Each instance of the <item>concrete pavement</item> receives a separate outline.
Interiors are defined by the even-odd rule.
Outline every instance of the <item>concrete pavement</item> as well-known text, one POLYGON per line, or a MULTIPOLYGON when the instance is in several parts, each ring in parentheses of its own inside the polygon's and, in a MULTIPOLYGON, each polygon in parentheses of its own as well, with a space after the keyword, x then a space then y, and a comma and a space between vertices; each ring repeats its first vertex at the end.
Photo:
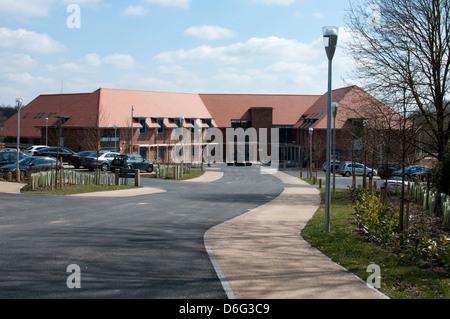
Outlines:
POLYGON ((320 196, 317 189, 296 178, 278 171, 275 175, 286 185, 284 192, 276 199, 243 215, 215 227, 205 235, 205 241, 210 248, 213 262, 229 298, 248 299, 361 299, 382 299, 386 297, 309 245, 299 234, 301 230, 306 224, 320 205, 320 196))

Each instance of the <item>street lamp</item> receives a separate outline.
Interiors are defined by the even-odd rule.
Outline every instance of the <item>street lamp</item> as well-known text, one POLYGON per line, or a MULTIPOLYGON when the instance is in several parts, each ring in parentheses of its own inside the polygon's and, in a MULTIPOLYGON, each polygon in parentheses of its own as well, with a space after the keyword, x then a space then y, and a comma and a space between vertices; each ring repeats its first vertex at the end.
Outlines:
POLYGON ((133 146, 134 142, 134 137, 133 126, 134 106, 132 106, 131 111, 131 149, 130 153, 132 154, 133 153, 134 145, 133 146))
POLYGON ((19 158, 19 154, 20 136, 20 111, 22 107, 23 101, 21 98, 17 98, 16 100, 17 106, 17 131, 17 136, 16 155, 16 175, 18 182, 20 179, 19 158))
POLYGON ((114 138, 115 152, 117 152, 117 129, 118 125, 116 124, 114 124, 114 131, 115 133, 114 138))
POLYGON ((335 195, 335 181, 336 159, 336 119, 338 108, 338 104, 339 103, 335 102, 331 105, 333 116, 333 162, 333 195, 335 195))
POLYGON ((46 123, 46 141, 45 145, 48 146, 48 122, 49 118, 48 115, 45 119, 46 123))
POLYGON ((310 178, 312 178, 312 145, 313 133, 314 129, 313 128, 309 128, 309 135, 310 145, 310 149, 309 164, 310 178))
POLYGON ((184 124, 184 120, 185 120, 183 116, 181 116, 180 119, 180 124, 182 135, 183 135, 181 141, 181 150, 182 154, 181 159, 181 170, 180 174, 181 178, 183 178, 184 154, 184 148, 183 144, 184 138, 184 128, 183 130, 184 124))
POLYGON ((328 68, 328 92, 327 115, 327 136, 326 159, 326 187, 325 210, 325 231, 330 232, 330 217, 331 195, 331 126, 331 117, 332 89, 332 62, 336 49, 338 37, 339 28, 332 26, 327 26, 323 28, 323 35, 325 50, 329 61, 328 68))

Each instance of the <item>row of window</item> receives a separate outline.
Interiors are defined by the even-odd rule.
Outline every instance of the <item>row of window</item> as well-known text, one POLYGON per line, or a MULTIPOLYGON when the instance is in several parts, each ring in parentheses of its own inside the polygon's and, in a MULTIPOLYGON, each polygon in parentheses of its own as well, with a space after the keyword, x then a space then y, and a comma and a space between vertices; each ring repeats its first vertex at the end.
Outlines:
MULTIPOLYGON (((38 113, 33 117, 36 118, 41 118, 45 116, 43 115, 47 114, 45 112, 43 113, 38 113)), ((30 114, 31 113, 28 113, 24 115, 23 118, 23 119, 27 118, 30 114)), ((49 117, 55 113, 49 113, 46 117, 47 118, 51 118, 49 117)))
MULTIPOLYGON (((158 125, 157 130, 157 134, 164 134, 164 130, 165 126, 163 118, 159 118, 155 121, 158 125)), ((146 134, 147 125, 146 124, 147 119, 145 118, 140 118, 138 121, 141 126, 139 129, 139 133, 142 134, 146 134)), ((182 127, 181 120, 178 118, 174 118, 173 121, 174 126, 178 127, 178 128, 182 127)), ((203 121, 210 128, 212 127, 212 121, 211 119, 207 119, 203 121)), ((195 127, 195 123, 196 119, 189 119, 191 120, 186 120, 195 127)), ((195 128, 191 128, 191 133, 194 134, 195 132, 195 128)))

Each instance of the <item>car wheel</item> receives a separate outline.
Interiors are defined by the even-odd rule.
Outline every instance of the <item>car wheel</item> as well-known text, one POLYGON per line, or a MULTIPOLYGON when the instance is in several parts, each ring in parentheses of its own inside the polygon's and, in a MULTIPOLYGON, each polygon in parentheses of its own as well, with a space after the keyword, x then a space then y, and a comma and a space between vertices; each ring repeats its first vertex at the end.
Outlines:
POLYGON ((75 164, 73 165, 75 169, 79 169, 81 167, 79 166, 81 165, 75 164))
POLYGON ((373 173, 369 172, 367 175, 367 177, 372 178, 373 177, 373 173))
POLYGON ((131 165, 127 165, 126 168, 128 170, 132 170, 133 169, 131 165))
POLYGON ((103 163, 101 166, 101 170, 104 171, 108 171, 109 167, 110 166, 106 163, 103 163))
POLYGON ((150 165, 148 166, 146 171, 149 173, 153 172, 153 165, 150 165))
POLYGON ((348 170, 346 173, 345 171, 345 176, 348 177, 352 176, 351 175, 351 174, 348 170))

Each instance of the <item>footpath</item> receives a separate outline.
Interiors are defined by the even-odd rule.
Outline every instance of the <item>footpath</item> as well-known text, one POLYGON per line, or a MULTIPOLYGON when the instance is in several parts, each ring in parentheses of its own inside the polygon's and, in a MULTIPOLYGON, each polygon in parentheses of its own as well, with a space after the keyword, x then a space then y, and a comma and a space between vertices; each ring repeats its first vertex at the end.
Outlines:
POLYGON ((300 232, 313 215, 320 205, 320 195, 318 190, 297 178, 278 171, 275 176, 283 181, 285 189, 281 195, 272 201, 245 214, 210 229, 205 236, 205 242, 216 270, 229 298, 246 299, 386 299, 387 297, 312 247, 300 237, 300 232))

